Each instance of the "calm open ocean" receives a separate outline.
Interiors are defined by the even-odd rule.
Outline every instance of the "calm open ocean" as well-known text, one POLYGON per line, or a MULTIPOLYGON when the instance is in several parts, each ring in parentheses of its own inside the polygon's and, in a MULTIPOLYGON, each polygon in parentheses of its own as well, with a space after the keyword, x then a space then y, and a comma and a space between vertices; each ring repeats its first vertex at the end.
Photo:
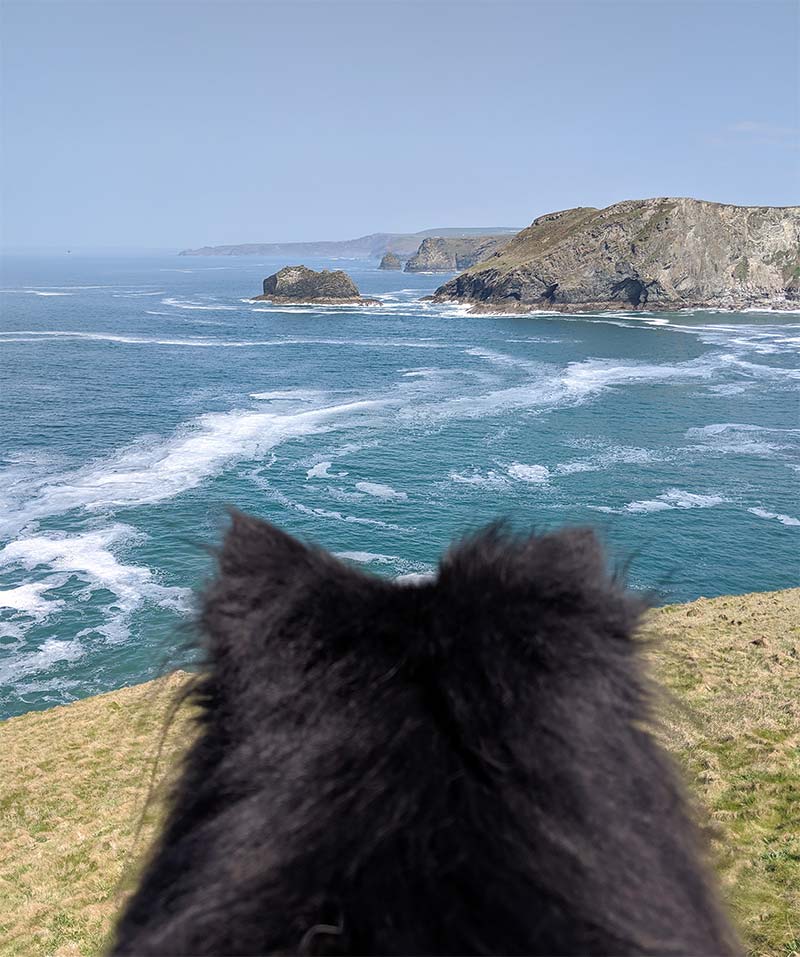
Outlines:
POLYGON ((7 258, 2 274, 0 514, 0 718, 146 679, 185 660, 194 588, 206 581, 212 562, 205 547, 218 541, 229 504, 263 516, 381 575, 428 571, 452 537, 500 515, 523 527, 589 522, 599 528, 634 586, 656 589, 662 602, 798 585, 800 428, 798 417, 800 326, 797 314, 713 313, 505 317, 472 317, 459 307, 419 302, 443 277, 381 272, 366 262, 306 262, 349 271, 364 294, 382 298, 383 307, 278 308, 248 300, 284 261, 251 258, 90 258, 65 255, 57 258, 7 258))

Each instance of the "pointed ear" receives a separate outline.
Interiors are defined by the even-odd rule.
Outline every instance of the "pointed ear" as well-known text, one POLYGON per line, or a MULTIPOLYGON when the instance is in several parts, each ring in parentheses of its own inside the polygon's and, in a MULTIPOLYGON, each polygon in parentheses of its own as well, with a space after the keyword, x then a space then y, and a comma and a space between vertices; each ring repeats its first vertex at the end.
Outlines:
POLYGON ((487 615, 490 620, 512 608, 525 619, 545 625, 554 634, 585 632, 589 624, 599 633, 631 635, 647 603, 640 597, 630 592, 611 574, 602 545, 594 531, 588 528, 568 528, 540 535, 513 535, 505 525, 493 525, 460 543, 448 553, 441 566, 440 583, 450 600, 462 609, 461 613, 474 616, 487 615), (472 614, 465 609, 474 606, 472 614))
POLYGON ((280 586, 304 569, 308 569, 320 556, 317 550, 299 541, 272 524, 263 520, 232 509, 230 513, 231 523, 219 555, 219 574, 225 577, 269 578, 276 586, 280 586))
POLYGON ((319 582, 326 580, 335 561, 319 549, 301 542, 266 521, 232 510, 231 523, 218 554, 218 571, 203 595, 201 622, 206 648, 212 662, 222 657, 244 658, 249 654, 257 658, 280 629, 280 623, 285 617, 310 604, 308 598, 319 582))
POLYGON ((593 584, 607 586, 610 578, 606 556, 600 541, 593 529, 585 527, 574 527, 552 532, 537 538, 531 536, 523 552, 525 558, 534 563, 538 575, 556 585, 560 582, 565 587, 585 588, 593 584))

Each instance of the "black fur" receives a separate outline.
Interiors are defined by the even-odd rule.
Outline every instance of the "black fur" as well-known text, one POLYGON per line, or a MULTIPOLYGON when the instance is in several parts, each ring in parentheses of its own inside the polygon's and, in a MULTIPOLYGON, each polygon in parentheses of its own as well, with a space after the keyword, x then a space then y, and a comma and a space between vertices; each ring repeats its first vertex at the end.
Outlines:
POLYGON ((443 559, 436 579, 412 585, 370 577, 256 519, 235 515, 202 616, 209 660, 196 695, 202 706, 202 731, 188 758, 160 844, 119 925, 115 955, 383 954, 736 954, 739 948, 718 906, 677 774, 649 732, 650 694, 633 634, 644 605, 609 575, 594 534, 580 529, 518 539, 495 525, 458 545, 443 559))

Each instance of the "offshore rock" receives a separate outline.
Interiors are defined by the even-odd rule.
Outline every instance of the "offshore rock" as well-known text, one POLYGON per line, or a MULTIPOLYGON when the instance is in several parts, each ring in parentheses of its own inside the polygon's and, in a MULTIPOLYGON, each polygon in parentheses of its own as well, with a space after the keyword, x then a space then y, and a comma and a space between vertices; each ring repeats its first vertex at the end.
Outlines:
POLYGON ((254 301, 265 300, 280 304, 345 304, 376 305, 380 304, 379 300, 362 297, 357 287, 348 274, 341 270, 333 271, 326 270, 315 271, 303 265, 285 267, 263 281, 263 295, 254 297, 254 301))
POLYGON ((438 288, 435 300, 471 302, 476 311, 534 311, 550 309, 569 312, 632 309, 667 311, 690 308, 764 309, 800 309, 800 207, 740 207, 685 198, 661 198, 621 202, 600 210, 588 206, 540 216, 499 251, 438 288))
POLYGON ((401 259, 392 251, 387 251, 382 258, 378 268, 382 270, 398 270, 402 269, 403 264, 401 259))

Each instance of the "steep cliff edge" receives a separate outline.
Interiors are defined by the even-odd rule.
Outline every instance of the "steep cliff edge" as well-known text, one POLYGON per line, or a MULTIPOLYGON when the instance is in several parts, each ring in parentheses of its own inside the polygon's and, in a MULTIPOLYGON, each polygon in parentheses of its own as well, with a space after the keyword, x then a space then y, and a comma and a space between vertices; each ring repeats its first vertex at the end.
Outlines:
POLYGON ((473 266, 440 287, 434 296, 438 301, 471 301, 477 310, 529 311, 544 309, 567 311, 626 309, 670 310, 686 308, 800 308, 800 207, 740 207, 685 198, 658 198, 620 202, 604 209, 582 207, 541 216, 488 259, 473 266))
POLYGON ((488 235, 469 237, 430 237, 423 240, 414 256, 409 259, 403 270, 407 272, 450 272, 469 267, 485 260, 504 247, 513 238, 507 235, 488 235))
POLYGON ((302 265, 285 267, 265 279, 263 283, 263 294, 253 300, 266 300, 274 303, 295 305, 311 303, 324 304, 345 304, 378 305, 380 301, 362 297, 357 287, 349 275, 343 271, 314 271, 302 265))

